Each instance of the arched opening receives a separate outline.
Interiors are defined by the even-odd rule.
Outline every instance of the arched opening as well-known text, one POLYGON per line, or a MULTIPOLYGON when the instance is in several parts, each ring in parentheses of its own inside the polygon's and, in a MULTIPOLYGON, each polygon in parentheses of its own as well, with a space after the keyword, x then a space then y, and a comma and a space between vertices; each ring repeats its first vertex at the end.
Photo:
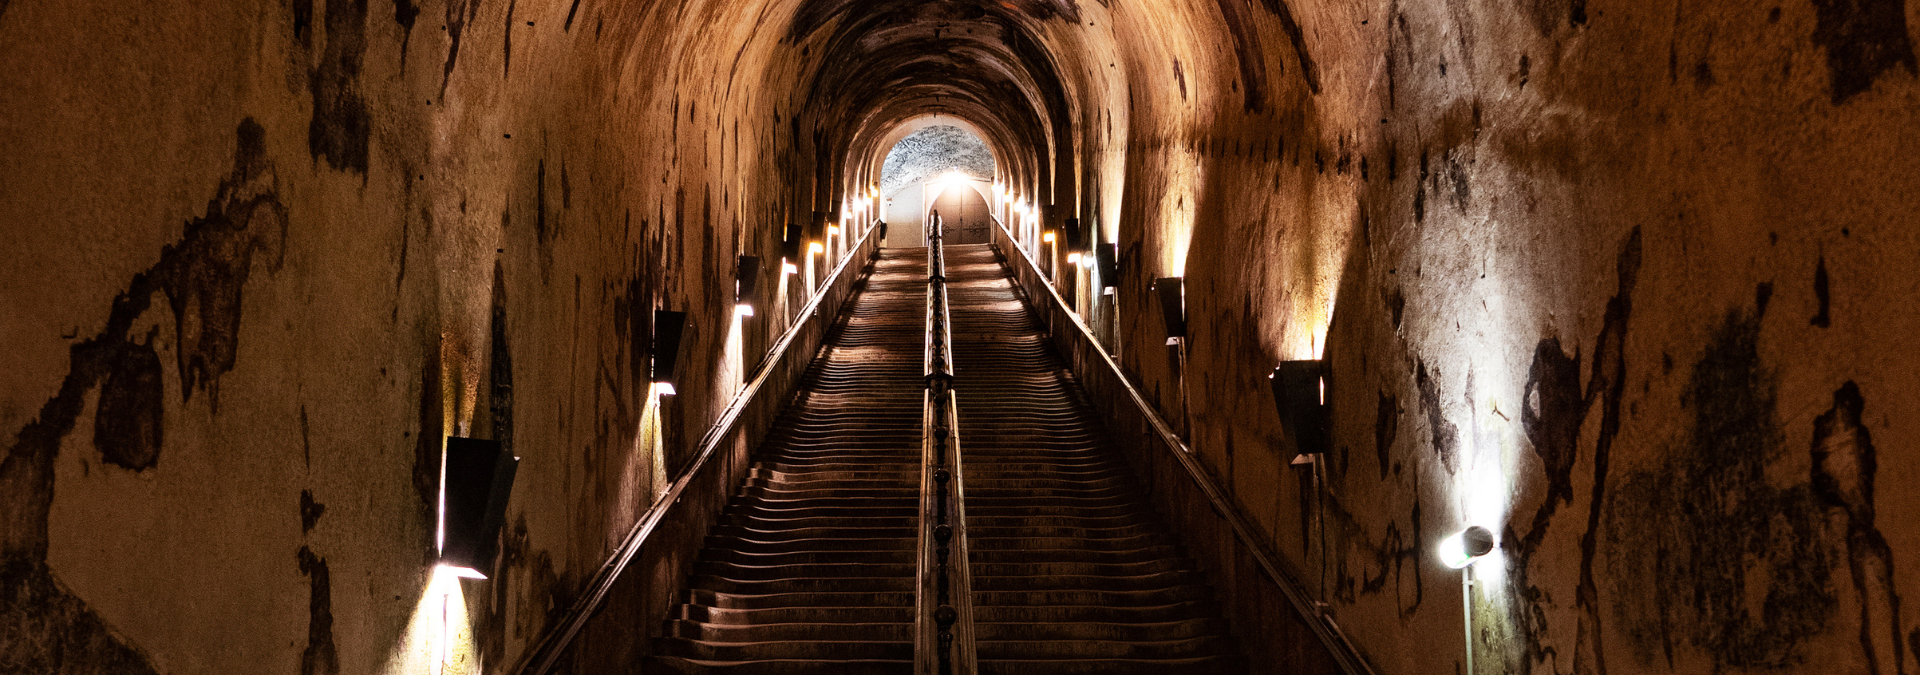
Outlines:
POLYGON ((911 132, 892 145, 882 166, 880 188, 883 200, 883 218, 889 225, 886 246, 924 246, 927 220, 931 211, 938 210, 945 220, 952 243, 985 243, 991 222, 987 193, 996 167, 991 149, 978 135, 957 125, 934 123, 911 132))
POLYGON ((951 173, 938 180, 931 181, 926 188, 930 203, 927 218, 938 213, 942 227, 942 233, 947 244, 978 244, 991 242, 989 227, 993 224, 989 204, 984 188, 987 183, 963 174, 951 173))

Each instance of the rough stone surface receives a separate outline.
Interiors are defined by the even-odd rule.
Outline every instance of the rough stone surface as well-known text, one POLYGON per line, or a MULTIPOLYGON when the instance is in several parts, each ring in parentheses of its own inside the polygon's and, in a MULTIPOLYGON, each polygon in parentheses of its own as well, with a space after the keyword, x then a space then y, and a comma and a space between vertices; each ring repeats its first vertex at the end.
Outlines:
POLYGON ((1480 673, 1920 673, 1920 476, 1919 415, 1920 262, 1920 78, 1913 44, 1920 2, 1819 0, 1803 3, 1419 0, 1104 1, 584 0, 162 0, 146 3, 0 1, 0 371, 0 670, 91 672, 425 672, 428 662, 403 648, 429 586, 440 439, 448 434, 509 439, 522 461, 494 578, 465 588, 476 665, 510 668, 577 595, 803 301, 803 278, 764 264, 770 309, 737 326, 731 309, 735 255, 779 258, 782 226, 858 222, 903 126, 942 114, 993 149, 992 178, 1040 213, 1017 234, 1032 246, 1043 227, 1076 233, 1056 253, 1118 243, 1119 279, 1066 271, 1060 281, 1148 398, 1178 424, 1229 496, 1383 674, 1446 672, 1463 659, 1458 583, 1431 553, 1434 542, 1470 523, 1502 534, 1472 601, 1480 673), (1292 467, 1264 375, 1278 360, 1328 358, 1334 443, 1317 475, 1292 467), (652 309, 688 311, 678 397, 649 396, 652 309), (1151 282, 1185 277, 1186 363, 1170 359, 1151 282))

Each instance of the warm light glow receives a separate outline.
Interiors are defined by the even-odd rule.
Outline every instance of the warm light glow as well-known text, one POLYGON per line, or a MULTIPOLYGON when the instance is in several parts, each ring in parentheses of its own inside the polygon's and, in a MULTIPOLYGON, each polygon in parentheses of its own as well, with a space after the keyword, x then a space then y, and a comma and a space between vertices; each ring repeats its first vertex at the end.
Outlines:
POLYGON ((992 184, 992 191, 996 198, 998 198, 1005 193, 1005 187, 997 183, 992 184))
POLYGON ((412 675, 461 675, 480 672, 478 652, 460 583, 461 576, 452 568, 437 565, 430 573, 427 588, 423 590, 400 640, 389 654, 389 661, 381 672, 412 675))
POLYGON ((655 395, 662 396, 669 396, 676 395, 677 391, 673 383, 663 381, 654 383, 653 387, 655 395))
POLYGON ((798 273, 798 267, 793 263, 783 259, 782 264, 783 274, 790 275, 798 273))
POLYGON ((1079 256, 1081 265, 1087 269, 1092 269, 1095 262, 1094 256, 1090 255, 1082 255, 1084 256, 1079 256))
POLYGON ((755 311, 752 305, 748 303, 738 303, 736 306, 736 312, 739 316, 746 317, 750 317, 755 315, 755 311))
POLYGON ((1075 252, 1073 253, 1069 253, 1067 257, 1067 265, 1078 265, 1080 262, 1082 257, 1080 253, 1075 252))
POLYGON ((837 236, 840 232, 840 227, 835 225, 829 225, 827 228, 827 232, 828 236, 837 236))
POLYGON ((817 254, 824 253, 825 249, 824 244, 820 242, 811 242, 809 245, 809 254, 817 254))
POLYGON ((1055 233, 1051 231, 1048 231, 1042 234, 1042 241, 1048 243, 1053 243, 1056 239, 1055 233))

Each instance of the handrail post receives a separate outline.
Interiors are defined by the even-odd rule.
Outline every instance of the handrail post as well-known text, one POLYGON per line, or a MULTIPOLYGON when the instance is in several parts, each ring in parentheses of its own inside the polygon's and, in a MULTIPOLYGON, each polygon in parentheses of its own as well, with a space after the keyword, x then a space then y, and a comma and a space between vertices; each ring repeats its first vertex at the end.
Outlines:
POLYGON ((970 571, 965 523, 956 394, 951 387, 953 376, 950 319, 940 222, 937 212, 931 215, 928 260, 927 330, 924 355, 923 430, 921 496, 915 638, 915 671, 917 675, 972 675, 976 672, 970 571))

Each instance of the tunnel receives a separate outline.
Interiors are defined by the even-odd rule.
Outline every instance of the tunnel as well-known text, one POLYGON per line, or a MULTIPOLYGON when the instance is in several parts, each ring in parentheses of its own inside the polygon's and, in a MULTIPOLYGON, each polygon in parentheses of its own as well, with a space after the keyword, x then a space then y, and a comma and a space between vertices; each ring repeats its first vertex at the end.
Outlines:
POLYGON ((1014 673, 1920 674, 1920 274, 1920 7, 1903 0, 924 0, 153 0, 0 1, 0 597, 0 673, 1014 673))

